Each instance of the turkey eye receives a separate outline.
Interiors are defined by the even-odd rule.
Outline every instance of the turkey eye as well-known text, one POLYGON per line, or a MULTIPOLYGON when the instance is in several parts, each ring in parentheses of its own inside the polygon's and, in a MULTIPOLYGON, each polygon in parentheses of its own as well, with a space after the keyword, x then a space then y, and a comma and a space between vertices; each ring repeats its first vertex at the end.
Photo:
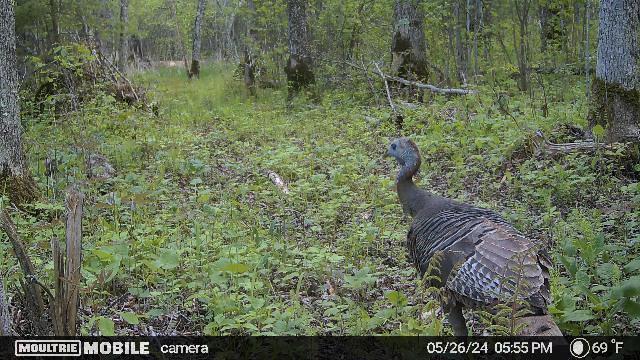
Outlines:
POLYGON ((391 146, 392 150, 396 150, 396 146, 397 148, 396 144, 392 144, 391 146))

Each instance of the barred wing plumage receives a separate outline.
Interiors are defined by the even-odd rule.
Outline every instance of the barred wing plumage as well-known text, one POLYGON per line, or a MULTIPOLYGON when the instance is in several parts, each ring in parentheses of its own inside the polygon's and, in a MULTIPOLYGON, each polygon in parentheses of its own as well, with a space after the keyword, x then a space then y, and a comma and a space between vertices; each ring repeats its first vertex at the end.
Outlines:
POLYGON ((499 302, 512 302, 517 298, 527 301, 537 313, 545 313, 549 298, 549 269, 551 265, 541 246, 519 232, 495 212, 484 209, 465 206, 454 206, 430 216, 419 214, 415 217, 407 237, 407 245, 411 259, 423 276, 435 253, 442 253, 438 267, 440 278, 446 289, 460 301, 474 306, 479 304, 490 305, 499 302))

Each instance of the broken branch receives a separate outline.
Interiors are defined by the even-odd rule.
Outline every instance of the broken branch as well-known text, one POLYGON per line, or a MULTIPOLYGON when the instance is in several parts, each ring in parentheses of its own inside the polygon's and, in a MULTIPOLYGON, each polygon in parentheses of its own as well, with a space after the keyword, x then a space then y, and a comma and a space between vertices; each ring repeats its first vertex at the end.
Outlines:
POLYGON ((276 187, 278 187, 283 193, 288 194, 290 193, 287 185, 286 184, 278 174, 272 171, 268 171, 267 173, 268 177, 276 187))
POLYGON ((41 290, 37 284, 36 272, 35 268, 28 255, 25 247, 17 232, 16 227, 6 210, 0 211, 0 226, 7 235, 12 245, 15 254, 23 271, 26 281, 25 286, 25 295, 27 299, 27 303, 33 306, 28 309, 36 335, 46 335, 46 324, 43 316, 45 312, 45 308, 41 290))

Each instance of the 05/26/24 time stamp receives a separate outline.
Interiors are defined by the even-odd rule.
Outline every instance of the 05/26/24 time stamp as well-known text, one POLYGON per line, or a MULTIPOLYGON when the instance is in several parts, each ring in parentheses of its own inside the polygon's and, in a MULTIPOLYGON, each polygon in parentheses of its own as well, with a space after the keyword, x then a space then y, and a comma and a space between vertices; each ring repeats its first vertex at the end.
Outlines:
POLYGON ((553 354, 553 341, 503 341, 489 342, 477 341, 465 342, 445 341, 443 342, 437 341, 426 343, 423 349, 429 354, 553 354))
POLYGON ((595 357, 621 354, 625 343, 620 339, 599 337, 585 338, 578 337, 573 339, 569 338, 507 339, 477 340, 479 339, 459 341, 454 340, 444 341, 429 341, 422 344, 421 349, 424 354, 470 354, 493 355, 535 355, 539 356, 552 355, 561 355, 567 358, 580 359, 595 356, 595 357))

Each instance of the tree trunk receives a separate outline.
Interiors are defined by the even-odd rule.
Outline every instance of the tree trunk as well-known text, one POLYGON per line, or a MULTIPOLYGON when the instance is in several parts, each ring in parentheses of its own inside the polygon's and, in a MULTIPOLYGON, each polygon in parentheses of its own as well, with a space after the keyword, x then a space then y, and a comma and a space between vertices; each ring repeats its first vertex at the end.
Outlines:
POLYGON ((455 44, 455 54, 458 80, 463 84, 467 84, 467 61, 463 47, 464 46, 462 37, 461 14, 461 0, 454 0, 453 5, 453 17, 455 44))
POLYGON ((169 6, 171 10, 171 14, 175 24, 175 41, 178 46, 178 50, 182 59, 185 70, 188 77, 190 72, 190 68, 188 63, 184 45, 182 40, 182 33, 180 25, 180 21, 177 15, 177 5, 176 0, 169 0, 169 6))
POLYGON ((561 46, 561 38, 564 31, 561 20, 561 15, 562 5, 556 0, 546 0, 540 4, 539 12, 541 31, 541 51, 544 52, 548 50, 559 50, 561 46))
POLYGON ((50 34, 50 40, 52 46, 60 42, 60 38, 59 37, 60 33, 59 20, 59 7, 58 0, 49 0, 50 14, 51 18, 51 22, 52 28, 50 34))
POLYGON ((590 94, 590 58, 591 57, 590 50, 590 15, 590 0, 585 0, 585 17, 584 24, 585 40, 584 49, 585 57, 584 55, 585 67, 585 89, 586 97, 589 98, 590 94))
POLYGON ((0 34, 4 34, 0 38, 0 69, 0 194, 7 194, 11 201, 17 204, 21 204, 36 199, 36 186, 27 167, 22 144, 22 130, 19 117, 18 88, 18 83, 16 67, 15 36, 15 24, 13 0, 0 0, 0 34))
POLYGON ((640 49, 638 37, 640 22, 640 0, 602 0, 599 13, 600 23, 597 54, 596 73, 592 86, 592 104, 589 116, 591 126, 599 125, 606 129, 605 140, 609 142, 640 142, 640 49))
POLYGON ((247 40, 244 46, 244 58, 242 64, 244 72, 244 82, 251 96, 257 96, 256 87, 256 79, 255 75, 256 65, 256 59, 252 50, 252 47, 256 46, 258 43, 257 31, 253 28, 252 24, 254 24, 256 20, 256 7, 253 0, 247 0, 247 15, 245 22, 247 25, 247 40))
POLYGON ((204 15, 207 0, 199 0, 194 24, 193 33, 193 47, 191 67, 189 73, 189 78, 195 77, 199 78, 200 72, 200 63, 201 41, 201 32, 202 22, 204 15))
POLYGON ((287 4, 288 24, 289 46, 289 58, 285 70, 287 76, 289 96, 290 98, 301 89, 315 82, 315 79, 312 68, 312 62, 310 57, 307 19, 306 8, 306 0, 288 0, 287 4))
POLYGON ((516 52, 518 63, 519 73, 518 84, 520 91, 525 91, 529 90, 528 59, 529 58, 527 40, 528 42, 528 26, 529 12, 531 1, 529 0, 524 0, 520 1, 515 1, 514 5, 517 18, 517 22, 519 25, 519 40, 516 42, 516 34, 514 28, 514 45, 518 43, 518 49, 516 52))
POLYGON ((118 64, 120 71, 125 72, 126 68, 128 56, 128 33, 127 29, 128 23, 128 0, 120 0, 120 44, 119 59, 118 64))
POLYGON ((394 75, 416 81, 426 81, 428 78, 428 67, 426 59, 426 45, 423 25, 424 23, 424 14, 421 7, 423 1, 419 0, 396 0, 394 8, 394 32, 392 38, 391 50, 392 60, 392 70, 394 75))

